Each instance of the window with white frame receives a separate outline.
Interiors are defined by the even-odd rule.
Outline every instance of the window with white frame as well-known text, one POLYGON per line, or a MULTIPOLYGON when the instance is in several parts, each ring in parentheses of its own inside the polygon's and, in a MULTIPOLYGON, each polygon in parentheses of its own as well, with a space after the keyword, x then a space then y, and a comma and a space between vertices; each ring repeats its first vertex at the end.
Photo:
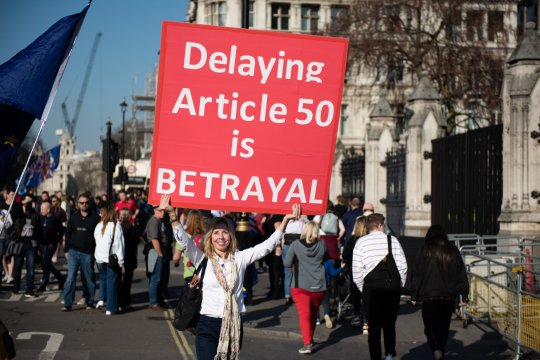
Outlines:
POLYGON ((206 22, 210 25, 225 26, 226 18, 226 1, 217 1, 215 2, 211 2, 207 4, 206 11, 206 22))
POLYGON ((309 32, 313 33, 318 31, 319 11, 320 6, 315 4, 301 5, 301 30, 305 32, 309 32))
POLYGON ((271 28, 275 30, 289 30, 289 22, 290 4, 286 3, 273 3, 271 6, 272 15, 271 24, 271 28))
POLYGON ((253 1, 249 1, 249 26, 251 29, 254 25, 254 23, 255 5, 254 7, 255 2, 253 1))

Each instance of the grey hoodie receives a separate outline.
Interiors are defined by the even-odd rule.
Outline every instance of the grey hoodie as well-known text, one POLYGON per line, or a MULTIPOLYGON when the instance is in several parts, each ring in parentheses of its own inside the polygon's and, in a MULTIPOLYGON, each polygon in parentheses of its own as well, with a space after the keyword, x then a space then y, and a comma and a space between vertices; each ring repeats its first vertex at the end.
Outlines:
POLYGON ((295 272, 293 267, 293 275, 291 287, 297 287, 305 290, 314 292, 325 291, 327 288, 323 263, 326 251, 325 241, 319 241, 309 244, 302 240, 296 240, 290 246, 284 260, 284 268, 292 267, 296 257, 298 261, 298 285, 296 285, 295 272))

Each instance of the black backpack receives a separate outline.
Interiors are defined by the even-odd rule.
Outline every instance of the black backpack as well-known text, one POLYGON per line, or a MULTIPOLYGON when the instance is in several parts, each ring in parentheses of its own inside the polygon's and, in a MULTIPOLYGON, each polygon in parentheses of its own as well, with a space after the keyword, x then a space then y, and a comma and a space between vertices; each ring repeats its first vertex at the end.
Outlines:
POLYGON ((394 259, 392 252, 391 239, 391 235, 387 234, 388 250, 388 255, 382 260, 376 266, 364 279, 364 286, 368 286, 371 290, 375 290, 391 292, 401 292, 401 277, 394 259))

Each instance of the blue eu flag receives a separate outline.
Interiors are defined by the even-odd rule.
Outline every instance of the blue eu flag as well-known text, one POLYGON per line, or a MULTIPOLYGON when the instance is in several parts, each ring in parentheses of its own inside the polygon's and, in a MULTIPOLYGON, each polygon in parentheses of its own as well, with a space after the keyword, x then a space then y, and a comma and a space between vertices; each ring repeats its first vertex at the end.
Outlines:
POLYGON ((47 104, 50 104, 56 92, 60 78, 65 67, 74 42, 88 9, 89 5, 79 13, 62 18, 27 47, 0 66, 0 184, 4 181, 20 147, 35 118, 45 121, 44 111, 47 104))

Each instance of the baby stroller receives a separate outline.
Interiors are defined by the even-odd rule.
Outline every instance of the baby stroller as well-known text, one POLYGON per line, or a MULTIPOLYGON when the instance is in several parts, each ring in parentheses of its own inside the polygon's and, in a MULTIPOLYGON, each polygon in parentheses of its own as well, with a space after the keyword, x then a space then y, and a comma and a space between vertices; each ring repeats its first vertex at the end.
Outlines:
POLYGON ((337 296, 334 303, 335 307, 334 310, 336 315, 336 319, 339 323, 347 315, 352 312, 352 305, 349 300, 350 295, 349 292, 349 284, 351 275, 350 271, 345 271, 340 274, 337 284, 338 284, 337 291, 337 296))

